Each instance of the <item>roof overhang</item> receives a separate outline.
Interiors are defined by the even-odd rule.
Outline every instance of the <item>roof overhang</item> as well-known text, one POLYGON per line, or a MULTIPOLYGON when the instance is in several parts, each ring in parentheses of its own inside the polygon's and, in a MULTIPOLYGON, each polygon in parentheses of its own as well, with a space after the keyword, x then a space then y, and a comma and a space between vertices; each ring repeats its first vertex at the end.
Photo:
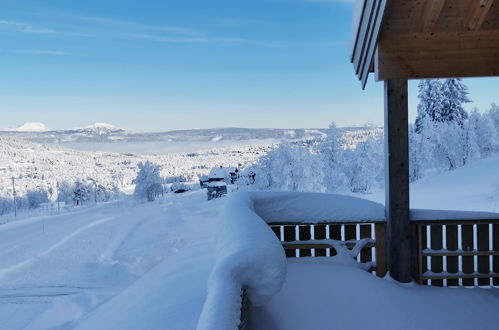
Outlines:
POLYGON ((377 80, 434 78, 447 77, 499 76, 499 0, 363 0, 360 5, 362 9, 354 35, 354 45, 352 51, 352 62, 364 88, 369 72, 375 71, 377 80))

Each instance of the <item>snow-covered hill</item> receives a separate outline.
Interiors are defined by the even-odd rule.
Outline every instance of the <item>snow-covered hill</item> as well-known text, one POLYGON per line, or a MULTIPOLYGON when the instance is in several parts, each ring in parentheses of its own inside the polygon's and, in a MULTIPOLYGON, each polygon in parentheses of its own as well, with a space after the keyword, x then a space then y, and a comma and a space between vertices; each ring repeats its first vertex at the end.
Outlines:
MULTIPOLYGON (((482 159, 454 170, 431 175, 411 184, 410 187, 410 196, 411 208, 422 209, 422 208, 431 209, 495 212, 499 212, 499 157, 482 159)), ((380 203, 384 203, 385 196, 383 191, 377 190, 370 194, 364 195, 364 197, 380 203)))
POLYGON ((28 122, 13 129, 6 129, 0 130, 0 131, 19 132, 45 132, 51 130, 42 123, 36 122, 28 122))
MULTIPOLYGON (((271 139, 278 140, 291 140, 313 138, 321 137, 325 135, 326 129, 263 129, 241 128, 224 128, 202 129, 179 130, 160 132, 140 133, 136 133, 128 131, 110 124, 102 123, 98 123, 86 127, 63 130, 48 130, 41 122, 35 125, 31 124, 22 125, 23 129, 8 129, 0 130, 0 136, 11 136, 39 143, 96 142, 139 142, 162 141, 176 142, 187 141, 218 141, 267 140, 271 139)), ((380 132, 379 128, 366 127, 368 128, 357 127, 353 128, 342 128, 344 132, 356 136, 361 136, 368 132, 380 132)))
POLYGON ((40 188, 53 192, 52 199, 56 198, 55 193, 57 183, 65 182, 72 183, 78 180, 83 182, 90 180, 108 186, 112 186, 122 190, 126 190, 132 187, 132 181, 135 177, 138 169, 136 163, 148 161, 160 165, 162 178, 182 177, 187 180, 196 181, 200 175, 208 174, 212 167, 221 166, 236 166, 254 162, 257 158, 266 153, 270 146, 240 146, 236 145, 194 153, 179 152, 156 155, 121 154, 108 152, 88 152, 72 150, 51 145, 45 145, 9 137, 0 137, 0 197, 12 198, 12 177, 15 178, 17 194, 22 196, 29 190, 34 190, 40 188))

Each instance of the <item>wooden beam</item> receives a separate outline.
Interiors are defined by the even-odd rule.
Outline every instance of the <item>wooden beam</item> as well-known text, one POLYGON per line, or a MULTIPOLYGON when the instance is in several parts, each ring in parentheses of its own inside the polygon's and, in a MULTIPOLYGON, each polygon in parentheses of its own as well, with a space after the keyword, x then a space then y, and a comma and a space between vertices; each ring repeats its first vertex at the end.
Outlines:
POLYGON ((475 31, 480 29, 494 1, 495 0, 478 0, 474 1, 471 1, 471 5, 468 17, 465 21, 465 30, 475 31))
POLYGON ((433 32, 439 17, 445 4, 445 0, 427 0, 424 7, 423 11, 423 15, 421 21, 420 32, 433 32))
POLYGON ((399 80, 385 80, 385 122, 384 126, 385 134, 385 178, 386 182, 385 189, 385 203, 387 222, 387 239, 389 255, 388 262, 390 274, 396 280, 402 282, 411 282, 411 230, 409 214, 409 167, 408 144, 408 95, 407 80, 401 79, 399 80))
POLYGON ((376 78, 380 80, 395 79, 412 79, 427 78, 493 76, 499 76, 499 30, 482 30, 478 31, 456 32, 417 33, 387 34, 382 35, 378 44, 378 51, 375 58, 376 78))

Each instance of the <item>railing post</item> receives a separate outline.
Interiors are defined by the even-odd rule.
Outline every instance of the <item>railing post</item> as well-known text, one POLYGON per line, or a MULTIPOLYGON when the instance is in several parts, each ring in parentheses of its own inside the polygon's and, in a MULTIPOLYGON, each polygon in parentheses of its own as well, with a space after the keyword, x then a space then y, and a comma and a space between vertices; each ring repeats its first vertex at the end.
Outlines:
POLYGON ((386 234, 386 223, 375 223, 376 250, 376 275, 380 277, 385 277, 387 270, 387 265, 386 234))

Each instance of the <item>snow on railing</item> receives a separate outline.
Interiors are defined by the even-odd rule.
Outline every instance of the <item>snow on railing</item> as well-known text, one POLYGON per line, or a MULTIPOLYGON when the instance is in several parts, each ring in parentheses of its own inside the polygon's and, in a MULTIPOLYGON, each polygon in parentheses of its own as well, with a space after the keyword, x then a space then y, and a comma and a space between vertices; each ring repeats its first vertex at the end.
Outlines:
MULTIPOLYGON (((243 289, 252 305, 258 305, 267 301, 280 290, 285 279, 286 271, 286 257, 281 243, 267 223, 304 223, 311 220, 318 223, 331 221, 331 217, 340 222, 368 223, 385 221, 384 206, 370 201, 349 196, 315 193, 277 192, 240 192, 231 196, 219 221, 218 241, 214 267, 208 282, 208 294, 197 326, 197 330, 222 330, 237 329, 241 315, 241 293, 243 289)), ((354 250, 346 249, 346 242, 328 241, 337 249, 352 257, 357 255, 366 244, 372 244, 372 240, 364 239, 354 243, 354 250)))
POLYGON ((241 312, 241 296, 242 290, 246 291, 247 296, 253 305, 258 305, 267 301, 280 290, 284 282, 286 274, 286 261, 284 252, 280 243, 265 221, 255 212, 255 202, 257 195, 249 193, 236 193, 228 201, 219 222, 218 241, 214 267, 208 281, 208 294, 197 326, 197 330, 236 330, 240 322, 241 312))

